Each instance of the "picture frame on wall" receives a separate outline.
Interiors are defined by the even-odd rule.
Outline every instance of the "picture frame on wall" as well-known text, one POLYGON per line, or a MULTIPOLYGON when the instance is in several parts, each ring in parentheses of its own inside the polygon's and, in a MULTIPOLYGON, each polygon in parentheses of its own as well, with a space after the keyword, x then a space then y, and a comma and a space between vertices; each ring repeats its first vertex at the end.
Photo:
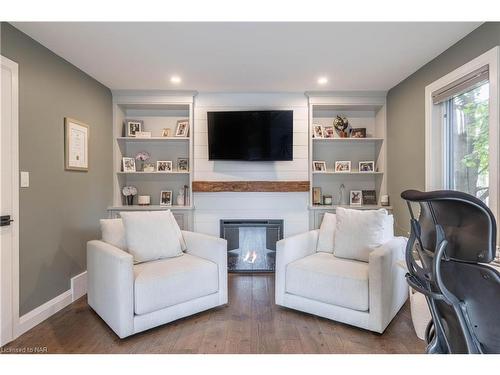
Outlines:
POLYGON ((157 161, 157 172, 161 172, 168 173, 173 171, 173 165, 172 161, 157 161))
POLYGON ((361 206, 362 204, 362 191, 356 190, 351 190, 350 193, 350 205, 353 206, 361 206))
POLYGON ((160 194, 160 206, 172 206, 172 191, 170 190, 168 191, 161 191, 160 194))
POLYGON ((74 171, 80 171, 87 172, 89 169, 89 126, 86 124, 77 120, 65 116, 64 122, 65 142, 65 170, 74 171))
POLYGON ((359 172, 362 173, 367 173, 374 172, 375 170, 375 165, 374 161, 360 161, 359 164, 359 172))
POLYGON ((131 157, 123 157, 122 160, 122 166, 123 172, 129 173, 132 172, 136 172, 136 169, 135 158, 131 157))
POLYGON ((139 120, 125 120, 126 132, 126 136, 129 137, 135 137, 138 135, 135 133, 139 133, 143 131, 143 121, 139 120))
POLYGON ((188 137, 189 131, 189 120, 181 120, 177 121, 177 124, 175 136, 178 137, 188 137))
POLYGON ((313 172, 326 172, 326 162, 324 161, 313 161, 313 172))
POLYGON ((349 161, 336 161, 335 164, 335 172, 338 173, 347 173, 351 172, 351 162, 349 161))

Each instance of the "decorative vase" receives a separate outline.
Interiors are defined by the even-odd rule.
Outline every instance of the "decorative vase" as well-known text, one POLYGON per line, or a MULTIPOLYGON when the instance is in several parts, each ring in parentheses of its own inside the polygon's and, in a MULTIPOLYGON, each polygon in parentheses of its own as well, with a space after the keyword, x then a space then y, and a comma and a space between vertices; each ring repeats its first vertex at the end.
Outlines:
POLYGON ((132 204, 133 206, 134 196, 135 195, 129 195, 125 198, 127 198, 127 205, 131 206, 132 204))
POLYGON ((184 198, 184 190, 182 189, 180 189, 178 194, 177 197, 177 205, 180 206, 184 206, 185 203, 184 198))

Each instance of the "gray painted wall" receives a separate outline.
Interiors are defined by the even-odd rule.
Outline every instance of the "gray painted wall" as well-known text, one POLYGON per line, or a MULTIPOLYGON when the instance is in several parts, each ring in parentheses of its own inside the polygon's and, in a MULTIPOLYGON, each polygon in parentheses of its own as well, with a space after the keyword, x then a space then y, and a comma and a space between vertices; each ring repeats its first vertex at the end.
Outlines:
POLYGON ((425 189, 425 106, 424 98, 426 86, 431 83, 490 49, 500 44, 500 22, 485 23, 389 91, 387 99, 387 120, 388 190, 394 210, 397 234, 407 234, 409 227, 409 218, 406 205, 399 196, 401 192, 410 188, 425 189))
POLYGON ((99 231, 98 219, 105 216, 105 209, 112 201, 112 96, 110 90, 80 70, 7 23, 1 23, 1 54, 19 64, 20 94, 19 107, 20 170, 30 171, 30 187, 20 189, 20 314, 23 315, 53 298, 70 288, 70 278, 86 270, 86 254, 85 245, 88 240, 97 238, 99 231), (64 171, 64 117, 71 117, 90 125, 89 160, 89 173, 64 171))

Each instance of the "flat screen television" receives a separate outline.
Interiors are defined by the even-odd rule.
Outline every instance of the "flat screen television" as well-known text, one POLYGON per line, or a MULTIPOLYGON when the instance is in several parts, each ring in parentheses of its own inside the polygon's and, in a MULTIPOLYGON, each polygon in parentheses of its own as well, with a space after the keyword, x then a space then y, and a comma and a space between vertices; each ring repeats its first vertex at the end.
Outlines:
POLYGON ((233 160, 256 161, 288 161, 293 160, 293 111, 283 110, 270 110, 266 111, 239 111, 217 112, 208 112, 208 138, 209 160, 233 160))

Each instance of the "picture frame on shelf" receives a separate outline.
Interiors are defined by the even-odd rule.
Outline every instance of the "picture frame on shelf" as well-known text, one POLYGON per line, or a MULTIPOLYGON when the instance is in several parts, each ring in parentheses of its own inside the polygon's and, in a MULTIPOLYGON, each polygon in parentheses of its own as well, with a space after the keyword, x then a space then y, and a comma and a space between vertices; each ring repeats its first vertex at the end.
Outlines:
POLYGON ((160 206, 172 206, 172 191, 170 190, 166 191, 161 191, 160 194, 160 206))
POLYGON ((351 171, 351 161, 336 161, 335 164, 335 172, 338 173, 350 173, 351 171))
POLYGON ((136 172, 136 167, 135 158, 131 157, 123 157, 122 160, 122 166, 123 172, 128 173, 132 172, 136 172))
POLYGON ((326 162, 324 161, 313 161, 313 171, 316 172, 326 172, 326 162))
POLYGON ((312 192, 312 201, 313 205, 320 205, 321 203, 321 187, 313 187, 312 192))
POLYGON ((351 131, 351 138, 366 138, 366 128, 352 128, 351 131))
POLYGON ((313 124, 313 138, 324 138, 323 130, 323 126, 318 124, 313 124))
POLYGON ((178 137, 188 137, 189 131, 189 120, 181 120, 177 121, 177 124, 175 136, 178 137))
POLYGON ((333 126, 325 126, 323 129, 323 137, 329 139, 334 138, 335 136, 335 130, 333 126))
POLYGON ((377 205, 377 201, 376 192, 375 190, 362 190, 362 201, 363 205, 377 205))
POLYGON ((351 190, 350 193, 350 205, 353 206, 360 206, 363 204, 362 197, 362 191, 358 190, 351 190))
POLYGON ((134 120, 128 119, 130 120, 125 120, 126 130, 126 136, 129 137, 136 137, 136 133, 144 131, 143 130, 143 121, 141 120, 134 120))
POLYGON ((367 173, 374 172, 375 170, 375 162, 373 161, 360 161, 359 164, 359 172, 362 173, 367 173))
POLYGON ((64 143, 65 170, 87 172, 89 169, 89 158, 88 154, 89 150, 89 126, 77 120, 66 117, 64 119, 65 145, 64 143))
POLYGON ((177 166, 177 170, 181 172, 188 172, 189 170, 189 159, 187 158, 178 158, 177 166))
POLYGON ((162 137, 170 137, 171 135, 171 129, 169 128, 164 128, 162 131, 162 137))
POLYGON ((157 161, 157 172, 161 172, 168 173, 173 171, 173 165, 172 161, 157 161))

